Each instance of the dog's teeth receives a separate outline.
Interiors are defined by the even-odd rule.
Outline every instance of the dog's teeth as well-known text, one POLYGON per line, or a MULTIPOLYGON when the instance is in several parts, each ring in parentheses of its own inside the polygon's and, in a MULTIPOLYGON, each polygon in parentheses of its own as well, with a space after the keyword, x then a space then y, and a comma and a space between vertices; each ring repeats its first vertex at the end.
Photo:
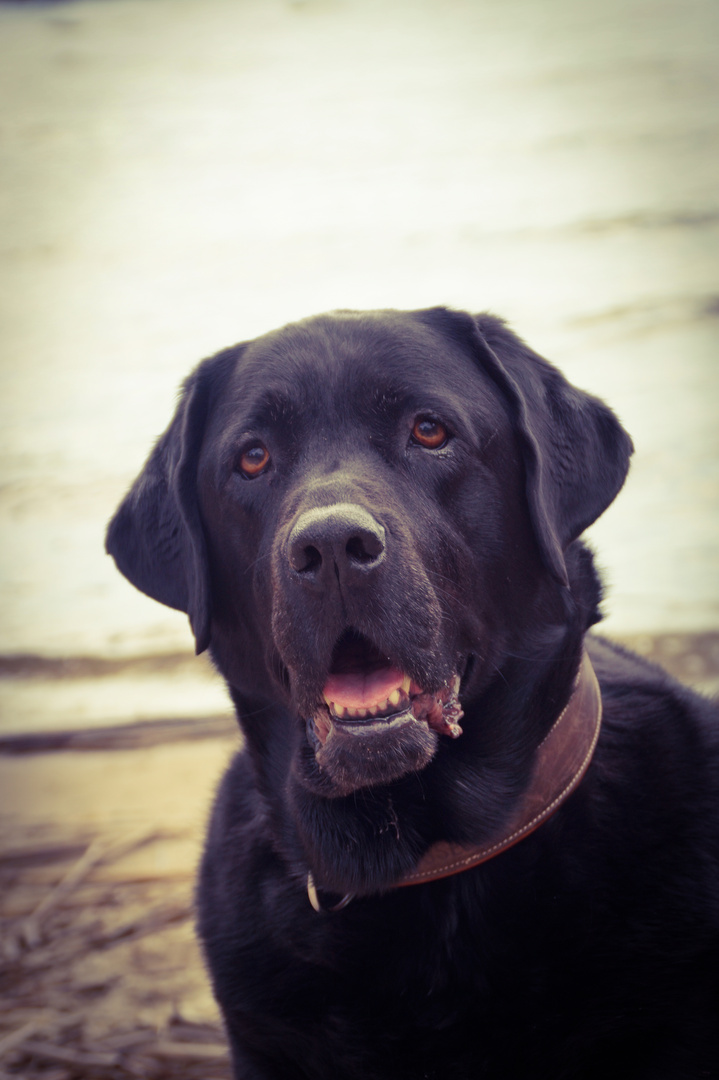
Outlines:
POLYGON ((410 691, 411 679, 409 675, 405 675, 400 688, 403 691, 408 695, 410 691))
POLYGON ((457 674, 453 679, 451 685, 452 691, 456 696, 458 694, 461 681, 461 677, 457 674))
POLYGON ((399 687, 390 694, 387 700, 389 706, 396 706, 400 703, 402 691, 399 687))
POLYGON ((353 720, 360 719, 364 719, 369 715, 369 711, 364 708, 354 708, 346 707, 343 711, 342 715, 338 718, 343 719, 353 720))

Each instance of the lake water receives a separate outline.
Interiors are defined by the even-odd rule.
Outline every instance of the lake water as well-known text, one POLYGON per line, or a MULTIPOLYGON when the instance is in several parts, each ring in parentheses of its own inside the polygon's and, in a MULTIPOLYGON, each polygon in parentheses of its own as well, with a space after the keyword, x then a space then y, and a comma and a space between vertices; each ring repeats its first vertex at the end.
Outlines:
MULTIPOLYGON (((325 0, 81 0, 69 3, 0 3, 0 93, 3 103, 0 220, 0 414, 2 565, 1 656, 120 659, 188 651, 187 620, 134 592, 103 553, 104 525, 168 418, 179 381, 201 356, 299 316, 337 307, 412 307, 441 304, 500 313, 574 382, 608 399, 634 437, 637 450, 629 482, 616 503, 590 533, 608 582, 607 633, 692 633, 719 630, 719 362, 718 5, 711 0, 609 0, 600 6, 562 0, 325 0)), ((222 711, 223 689, 201 668, 183 668, 168 692, 167 680, 130 667, 100 679, 90 663, 74 678, 15 674, 0 682, 1 731, 222 711)))

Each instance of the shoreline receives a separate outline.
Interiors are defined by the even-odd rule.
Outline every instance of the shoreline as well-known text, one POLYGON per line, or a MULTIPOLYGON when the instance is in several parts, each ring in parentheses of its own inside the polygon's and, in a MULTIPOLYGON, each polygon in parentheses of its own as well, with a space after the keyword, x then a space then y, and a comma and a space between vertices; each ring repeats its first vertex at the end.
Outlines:
MULTIPOLYGON (((8 729, 0 728, 0 757, 53 752, 145 748, 166 743, 230 737, 237 732, 237 725, 225 687, 207 659, 186 652, 115 659, 96 657, 46 657, 23 654, 0 656, 0 697, 8 729), (87 709, 104 704, 109 696, 120 715, 88 714, 78 724, 69 708, 57 706, 63 690, 80 688, 75 696, 83 699, 87 709), (189 714, 178 705, 177 682, 183 691, 189 687, 193 695, 180 702, 196 706, 189 714), (33 724, 24 727, 13 708, 18 701, 24 704, 24 716, 31 715, 33 724), (31 692, 30 710, 22 697, 31 692), (49 710, 38 717, 45 699, 49 710), (206 697, 209 709, 202 708, 206 697), (53 718, 43 725, 46 716, 53 718)), ((609 635, 610 639, 664 668, 669 674, 707 696, 719 695, 719 630, 689 633, 672 632, 609 635)))

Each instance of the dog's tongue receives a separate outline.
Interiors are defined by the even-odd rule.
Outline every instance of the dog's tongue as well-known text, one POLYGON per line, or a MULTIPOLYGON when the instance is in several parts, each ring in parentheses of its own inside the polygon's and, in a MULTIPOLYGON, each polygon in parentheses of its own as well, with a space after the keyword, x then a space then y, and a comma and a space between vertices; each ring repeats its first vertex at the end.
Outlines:
POLYGON ((401 670, 391 667, 383 667, 371 671, 336 674, 330 674, 323 690, 323 694, 325 701, 338 707, 350 709, 370 709, 384 704, 394 691, 402 688, 410 682, 401 670))

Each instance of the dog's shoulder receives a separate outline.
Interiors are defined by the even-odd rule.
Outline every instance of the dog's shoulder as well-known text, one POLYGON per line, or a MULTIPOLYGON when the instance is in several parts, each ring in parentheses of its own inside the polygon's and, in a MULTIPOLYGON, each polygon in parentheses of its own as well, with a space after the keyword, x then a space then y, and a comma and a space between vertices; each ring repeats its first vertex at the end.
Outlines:
POLYGON ((586 790, 593 809, 595 851, 608 874, 623 884, 615 889, 616 895, 645 905, 646 922, 668 923, 694 911, 694 926, 719 928, 719 706, 691 690, 649 661, 616 644, 592 635, 586 642, 601 685, 603 705, 602 731, 586 790))
POLYGON ((625 647, 598 634, 589 634, 586 639, 586 645, 600 684, 605 716, 609 723, 622 725, 625 730, 641 730, 646 737, 652 730, 682 733, 691 742, 698 741, 706 754, 715 755, 719 753, 719 701, 699 694, 670 675, 665 669, 625 647))

